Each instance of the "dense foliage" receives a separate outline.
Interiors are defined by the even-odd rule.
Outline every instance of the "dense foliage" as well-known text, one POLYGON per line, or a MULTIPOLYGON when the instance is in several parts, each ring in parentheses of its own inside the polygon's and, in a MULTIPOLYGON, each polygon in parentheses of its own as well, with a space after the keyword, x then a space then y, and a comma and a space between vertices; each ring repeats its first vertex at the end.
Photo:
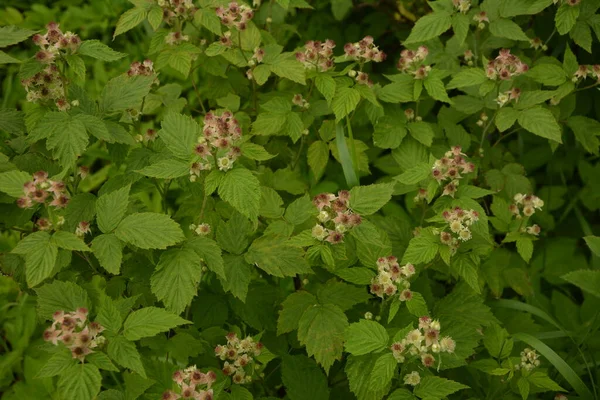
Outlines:
POLYGON ((600 399, 599 377, 600 233, 600 65, 594 65, 593 53, 600 54, 600 0, 482 0, 392 1, 254 0, 252 4, 222 0, 63 0, 14 3, 0 10, 0 148, 0 391, 2 399, 131 400, 137 399, 304 400, 567 399, 600 399))

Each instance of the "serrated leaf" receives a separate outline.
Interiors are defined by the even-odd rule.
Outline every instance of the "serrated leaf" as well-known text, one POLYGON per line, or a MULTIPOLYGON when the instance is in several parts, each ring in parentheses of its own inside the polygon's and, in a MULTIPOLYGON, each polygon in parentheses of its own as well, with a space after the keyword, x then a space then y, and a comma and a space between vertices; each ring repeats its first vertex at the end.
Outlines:
POLYGON ((175 245, 184 239, 183 233, 179 225, 168 216, 163 214, 146 212, 147 213, 136 213, 128 216, 120 222, 115 231, 116 236, 121 240, 143 249, 164 249, 169 246, 175 245))
POLYGON ((325 170, 328 163, 329 157, 329 149, 328 145, 324 142, 319 140, 312 143, 309 147, 307 153, 307 160, 308 164, 313 172, 315 179, 315 181, 319 181, 323 174, 325 170))
POLYGON ((286 395, 292 400, 303 400, 307 399, 316 400, 329 400, 329 391, 327 377, 313 360, 303 355, 296 355, 294 356, 284 356, 282 362, 282 380, 286 390, 286 395))
POLYGON ((111 361, 107 355, 102 352, 95 352, 86 356, 86 361, 96 366, 97 368, 108 371, 119 372, 119 370, 111 361))
POLYGON ((327 283, 318 290, 317 296, 321 304, 334 304, 344 311, 351 309, 354 305, 366 302, 372 297, 364 287, 359 287, 341 282, 332 281, 327 283))
POLYGON ((61 374, 75 364, 76 361, 73 358, 70 351, 65 350, 67 349, 63 349, 53 354, 50 358, 43 366, 37 374, 35 378, 44 378, 56 376, 61 374))
POLYGON ((562 135, 561 129, 553 115, 549 110, 540 106, 537 106, 532 108, 522 111, 518 117, 518 121, 521 126, 528 131, 537 135, 554 141, 562 144, 561 133, 562 135))
POLYGON ((430 164, 426 163, 419 163, 410 168, 400 175, 394 178, 402 183, 407 185, 411 185, 416 184, 426 179, 431 176, 432 172, 432 168, 430 164))
POLYGON ((13 25, 6 26, 0 27, 0 48, 2 48, 16 44, 21 42, 25 40, 35 33, 35 31, 27 29, 20 28, 13 25))
POLYGON ((85 364, 81 363, 72 366, 65 371, 60 377, 58 381, 58 389, 65 400, 72 400, 91 399, 95 398, 100 391, 101 385, 102 377, 97 367, 91 364, 85 364))
MULTIPOLYGON (((78 48, 77 52, 78 54, 87 56, 104 61, 110 62, 118 60, 126 56, 126 54, 118 52, 114 50, 108 46, 98 40, 87 40, 82 42, 81 46, 78 48)), ((161 17, 162 20, 162 14, 161 17)))
POLYGON ((166 309, 176 314, 181 314, 190 303, 197 293, 197 287, 202 275, 202 266, 198 254, 191 249, 183 248, 169 250, 161 254, 160 259, 150 281, 152 291, 157 297, 165 305, 166 309))
POLYGON ((458 382, 435 376, 427 376, 422 379, 419 385, 415 387, 414 393, 421 398, 432 398, 441 399, 447 397, 447 396, 460 390, 469 388, 469 387, 458 382))
POLYGON ((117 276, 120 272, 120 268, 122 260, 122 250, 123 244, 114 234, 110 233, 111 234, 103 234, 96 237, 91 244, 91 249, 98 260, 100 265, 108 272, 117 276))
POLYGON ((301 84, 305 86, 305 69, 303 65, 295 59, 286 58, 283 54, 279 56, 269 65, 271 72, 279 76, 301 84))
POLYGON ((184 245, 195 251, 206 264, 209 270, 216 273, 221 278, 225 278, 225 272, 221 253, 221 249, 214 240, 206 237, 196 237, 189 240, 184 245))
POLYGON ((113 35, 113 39, 117 36, 126 32, 132 29, 138 25, 146 19, 147 14, 147 10, 143 8, 139 7, 134 8, 129 10, 122 14, 117 22, 114 34, 113 35))
POLYGON ((355 89, 347 87, 337 87, 336 92, 331 104, 331 107, 336 117, 336 121, 339 121, 356 109, 356 105, 357 106, 361 98, 359 92, 355 89))
POLYGON ((356 356, 362 355, 373 352, 378 352, 386 348, 389 340, 389 336, 382 325, 374 321, 364 319, 350 325, 345 332, 345 350, 350 353, 356 356))
POLYGON ((324 305, 316 305, 307 309, 303 314, 299 322, 298 329, 298 338, 301 344, 304 345, 309 356, 314 356, 317 362, 328 372, 334 361, 341 359, 343 348, 344 332, 348 325, 347 317, 339 307, 331 304, 324 305))
POLYGON ((446 88, 451 89, 474 86, 479 85, 483 83, 488 79, 486 75, 484 70, 479 68, 466 68, 457 73, 453 75, 452 79, 449 83, 446 88))
POLYGON ((364 186, 355 186, 350 191, 350 197, 349 204, 351 209, 361 215, 370 215, 376 212, 391 200, 395 185, 392 183, 385 183, 381 184, 375 184, 364 186))
POLYGON ((73 118, 65 119, 61 124, 55 126, 46 143, 48 149, 53 151, 54 157, 59 160, 63 167, 70 167, 85 150, 88 143, 88 138, 85 126, 82 122, 73 118))
POLYGON ((567 81, 567 77, 564 70, 561 66, 552 64, 540 64, 533 67, 527 71, 527 76, 533 79, 537 82, 547 85, 552 86, 557 86, 562 84, 567 81))
POLYGON ((108 81, 102 92, 100 103, 101 109, 108 113, 118 112, 128 109, 140 109, 143 99, 149 92, 155 78, 152 76, 143 76, 141 75, 130 77, 126 75, 120 75, 108 81))
POLYGON ((96 203, 97 219, 98 226, 103 233, 107 233, 111 232, 116 228, 123 218, 127 210, 130 187, 130 184, 122 188, 101 196, 97 199, 96 203))
POLYGON ((272 236, 268 235, 259 238, 254 241, 248 250, 245 257, 247 262, 255 265, 269 274, 277 277, 294 276, 297 274, 309 273, 310 269, 304 257, 304 253, 302 249, 290 245, 286 243, 286 238, 278 236, 272 236))
POLYGON ((141 174, 150 177, 162 179, 173 179, 189 175, 189 172, 191 164, 175 159, 164 159, 143 168, 137 171, 141 174))
POLYGON ((390 148, 391 149, 397 148, 402 142, 407 133, 405 118, 394 115, 385 115, 378 119, 376 124, 374 127, 373 140, 373 144, 378 147, 386 149, 390 148))
POLYGON ((407 124, 410 135, 416 140, 429 148, 432 144, 435 134, 430 124, 426 122, 411 122, 407 124))
POLYGON ((298 329, 299 322, 302 316, 307 309, 317 304, 317 300, 315 296, 305 291, 300 291, 290 294, 282 303, 282 309, 279 313, 279 316, 277 324, 277 334, 280 335, 298 329))
POLYGON ((51 242, 56 246, 63 249, 73 251, 91 251, 84 241, 76 235, 72 233, 64 231, 57 231, 52 235, 51 242))
POLYGON ((389 385, 396 371, 398 363, 394 356, 390 351, 381 355, 377 358, 374 364, 370 375, 369 386, 370 390, 375 391, 385 390, 389 385))
POLYGON ((450 13, 446 11, 437 11, 419 18, 412 29, 410 34, 404 43, 405 44, 420 42, 424 42, 439 36, 451 27, 452 18, 450 13))
POLYGON ((88 298, 87 292, 79 286, 71 282, 65 282, 54 280, 52 283, 46 284, 36 289, 37 299, 38 313, 40 317, 47 320, 51 319, 54 312, 61 310, 68 312, 74 311, 81 307, 89 308, 90 304, 88 298))
POLYGON ((402 264, 409 263, 417 264, 422 263, 427 263, 433 260, 437 254, 439 246, 440 246, 439 237, 428 231, 423 230, 418 236, 411 239, 402 259, 402 264))
POLYGON ((33 233, 22 239, 12 251, 14 253, 23 255, 26 260, 26 279, 29 287, 34 287, 40 283, 51 275, 58 255, 58 247, 51 241, 51 237, 49 233, 44 231, 39 231, 33 233))
POLYGON ((424 86, 427 92, 433 99, 447 103, 451 104, 452 102, 448 96, 443 82, 440 78, 430 74, 423 81, 424 86))
POLYGON ((141 359, 140 355, 136 347, 135 343, 127 340, 121 336, 116 336, 108 341, 107 352, 110 358, 122 366, 128 368, 137 373, 142 377, 146 379, 146 374, 141 359))
POLYGON ((513 126, 520 114, 518 111, 511 107, 502 107, 498 112, 494 121, 499 131, 503 132, 507 130, 513 126))
POLYGON ((252 160, 263 161, 269 160, 277 156, 269 153, 263 146, 253 143, 249 142, 245 142, 240 146, 241 150, 243 156, 248 158, 252 160))
POLYGON ((529 39, 518 24, 509 19, 501 18, 490 22, 489 28, 491 33, 496 36, 519 41, 529 41, 529 39))
POLYGON ((567 3, 562 3, 558 8, 555 16, 555 20, 556 28, 559 34, 563 35, 567 33, 572 29, 576 22, 579 15, 580 9, 579 5, 572 6, 567 3))
POLYGON ((516 242, 517 250, 519 254, 525 260, 528 264, 533 254, 533 242, 530 238, 524 237, 519 237, 516 242))
POLYGON ((139 340, 140 338, 153 336, 159 333, 168 331, 178 326, 190 323, 192 323, 184 319, 163 309, 155 307, 146 307, 131 313, 125 321, 123 333, 127 340, 139 340))
POLYGON ((0 191, 17 198, 24 196, 24 184, 27 182, 32 180, 32 175, 22 171, 15 170, 11 171, 0 173, 0 191))
POLYGON ((237 210, 251 220, 256 220, 259 212, 261 194, 259 181, 250 171, 244 168, 236 168, 227 172, 220 184, 218 190, 219 195, 222 199, 230 204, 237 210))
POLYGON ((579 141, 586 151, 591 153, 598 154, 598 150, 600 146, 600 141, 597 136, 600 136, 600 122, 593 119, 582 116, 573 116, 567 119, 567 124, 573 132, 577 141, 579 141))
POLYGON ((315 79, 315 85, 316 87, 326 100, 330 106, 335 94, 336 88, 335 80, 331 76, 323 74, 319 74, 315 79))
POLYGON ((580 269, 582 270, 573 271, 560 277, 564 280, 571 283, 584 291, 593 295, 600 298, 600 271, 590 270, 580 269))

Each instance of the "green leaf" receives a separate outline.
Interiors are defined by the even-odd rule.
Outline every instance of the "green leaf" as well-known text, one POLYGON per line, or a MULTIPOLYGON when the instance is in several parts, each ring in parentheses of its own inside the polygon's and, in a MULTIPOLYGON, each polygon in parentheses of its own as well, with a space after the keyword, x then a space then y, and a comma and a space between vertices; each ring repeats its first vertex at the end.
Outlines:
POLYGON ((600 143, 598 136, 600 136, 600 122, 583 116, 573 116, 567 119, 567 125, 570 127, 574 134, 576 139, 580 142, 586 151, 594 154, 598 154, 600 143))
POLYGON ((51 241, 51 237, 49 233, 44 231, 39 231, 29 235, 20 241, 12 251, 14 253, 23 255, 26 260, 26 279, 29 287, 34 287, 40 283, 51 275, 57 259, 58 251, 58 247, 51 241))
POLYGON ((315 181, 319 181, 325 171, 327 164, 329 160, 329 149, 328 145, 324 142, 319 140, 312 143, 308 149, 307 154, 308 163, 315 177, 315 181))
POLYGON ((90 249, 83 240, 74 234, 69 232, 63 231, 57 231, 52 235, 51 242, 59 248, 72 251, 91 251, 90 249))
POLYGON ((429 315, 429 311, 425 300, 421 294, 416 292, 412 292, 412 298, 405 303, 408 310, 411 314, 417 317, 421 317, 424 316, 429 315))
POLYGON ((508 340, 509 333, 498 324, 493 324, 484 331, 485 335, 483 341, 484 345, 491 356, 497 359, 503 359, 509 357, 513 347, 513 344, 512 340, 508 340))
POLYGON ((103 233, 108 233, 114 230, 119 224, 127 211, 130 185, 124 187, 99 197, 96 203, 97 217, 98 226, 103 233))
POLYGON ((516 241, 517 250, 519 254, 525 260, 528 264, 533 254, 533 242, 530 238, 524 237, 519 237, 516 241))
POLYGON ((355 89, 347 87, 337 87, 334 97, 331 104, 331 107, 336 117, 336 121, 341 121, 344 117, 348 115, 355 110, 361 98, 359 92, 355 89))
POLYGON ((395 391, 391 393, 387 400, 418 400, 418 398, 412 394, 412 392, 406 389, 396 389, 395 391))
POLYGON ((206 264, 209 270, 216 273, 220 278, 225 278, 225 272, 223 264, 223 260, 221 254, 221 249, 214 240, 206 237, 196 237, 189 240, 184 244, 194 250, 206 264))
POLYGON ((141 359, 140 355, 136 347, 135 343, 127 340, 121 336, 116 336, 108 341, 107 352, 110 358, 120 365, 133 371, 139 374, 141 377, 146 378, 146 374, 141 359))
POLYGON ((369 386, 371 391, 385 390, 389 385, 396 371, 398 363, 394 356, 390 351, 379 356, 376 360, 370 375, 369 386))
POLYGON ((75 361, 72 356, 70 351, 65 350, 67 349, 63 349, 53 354, 50 358, 43 366, 37 374, 35 378, 46 378, 56 376, 61 374, 75 364, 75 361))
POLYGON ((352 9, 353 5, 352 0, 332 0, 331 3, 332 14, 337 21, 342 21, 351 9, 352 9))
POLYGON ((348 321, 346 316, 340 308, 331 304, 324 305, 316 305, 307 309, 302 316, 299 322, 298 329, 298 339, 302 345, 306 347, 307 355, 315 357, 316 361, 328 372, 335 360, 341 359, 343 348, 344 332, 348 325, 348 321))
POLYGON ((419 42, 424 42, 439 36, 450 28, 452 20, 451 15, 448 11, 437 11, 419 18, 412 29, 410 35, 403 44, 407 44, 419 42))
POLYGON ((169 246, 175 245, 183 240, 184 236, 180 226, 167 215, 147 212, 145 213, 136 213, 128 216, 120 222, 115 231, 116 236, 123 241, 143 249, 164 249, 169 246))
POLYGON ((553 115, 549 110, 540 106, 537 106, 521 112, 518 118, 518 122, 524 129, 537 135, 562 144, 561 133, 562 135, 561 129, 553 115))
POLYGON ((140 338, 153 336, 159 333, 168 331, 178 326, 191 323, 191 322, 184 319, 163 309, 155 307, 146 307, 131 313, 125 321, 123 333, 127 340, 139 340, 140 338))
POLYGON ((0 191, 5 193, 13 197, 19 198, 24 196, 24 184, 27 182, 32 180, 32 175, 28 173, 21 171, 15 170, 6 172, 0 173, 0 191))
POLYGON ((107 113, 119 112, 128 109, 140 109, 143 99, 149 92, 155 78, 152 76, 142 76, 142 75, 130 77, 126 75, 120 75, 108 81, 102 92, 101 96, 100 105, 102 110, 107 113))
POLYGON ((123 245, 121 241, 117 238, 115 234, 111 233, 109 234, 103 234, 96 237, 91 244, 91 249, 102 267, 108 272, 117 276, 120 272, 120 268, 122 260, 122 249, 123 245))
POLYGON ((580 269, 580 270, 570 272, 560 277, 578 287, 584 291, 593 295, 600 298, 600 271, 580 269))
POLYGON ((88 298, 87 292, 79 286, 71 282, 65 282, 54 280, 52 283, 46 284, 36 289, 38 313, 40 317, 46 320, 51 320, 54 312, 61 310, 68 312, 74 311, 81 307, 89 308, 90 304, 88 298))
POLYGON ((527 400, 529 396, 530 390, 530 385, 526 378, 522 376, 518 379, 517 384, 517 386, 523 400, 527 400))
POLYGON ((336 85, 335 81, 331 76, 323 74, 319 74, 315 79, 315 86, 327 101, 328 105, 331 105, 333 99, 336 91, 336 85))
POLYGON ((0 65, 6 64, 17 63, 21 63, 22 61, 9 55, 3 51, 0 51, 0 65))
POLYGON ((591 28, 587 21, 577 21, 569 33, 570 36, 576 44, 591 54, 592 52, 592 44, 593 40, 592 35, 591 28))
POLYGON ((57 389, 65 400, 72 400, 91 399, 95 398, 100 391, 101 385, 102 377, 97 367, 91 364, 82 364, 80 363, 72 366, 60 375, 58 382, 58 389, 57 389))
POLYGON ((383 389, 377 390, 372 389, 375 387, 380 387, 381 385, 372 385, 370 384, 378 378, 376 374, 381 372, 381 367, 375 372, 375 365, 380 357, 382 356, 378 354, 369 354, 361 356, 349 356, 345 367, 345 371, 348 378, 350 390, 355 394, 358 400, 383 399, 389 390, 390 386, 389 381, 383 389))
POLYGON ((350 199, 349 204, 351 209, 361 215, 370 215, 375 213, 391 200, 395 185, 392 183, 386 183, 382 184, 375 184, 364 186, 355 186, 350 191, 350 199))
POLYGON ((419 235, 411 239, 402 259, 402 264, 409 263, 416 264, 423 263, 427 263, 433 260, 437 254, 440 245, 439 236, 435 235, 428 230, 423 230, 419 235))
POLYGON ((435 134, 430 124, 425 122, 411 122, 407 124, 410 135, 416 140, 429 148, 432 144, 435 134))
POLYGON ((107 355, 102 352, 95 352, 86 356, 86 361, 94 365, 98 368, 103 370, 110 371, 119 372, 119 370, 111 361, 107 355))
POLYGON ((585 236, 584 239, 588 247, 590 248, 591 252, 597 256, 600 256, 600 237, 596 236, 585 236))
POLYGON ((172 179, 189 175, 190 165, 192 164, 174 159, 165 159, 159 161, 140 170, 136 171, 145 176, 162 179, 172 179))
POLYGON ((232 293, 232 294, 243 302, 245 303, 248 292, 249 286, 251 279, 251 266, 246 262, 242 256, 225 255, 223 258, 226 280, 221 280, 222 285, 224 290, 232 293))
POLYGON ((299 321, 304 313, 308 308, 316 305, 317 301, 316 297, 305 291, 298 291, 289 295, 282 303, 282 309, 279 314, 277 325, 277 334, 280 335, 298 329, 299 321))
POLYGON ((399 147, 407 133, 405 118, 395 115, 385 115, 378 119, 376 125, 374 126, 373 143, 377 147, 386 149, 388 148, 393 149, 399 147))
POLYGON ((556 13, 555 18, 556 29, 560 35, 564 35, 570 31, 574 26, 576 22, 579 15, 580 9, 579 5, 572 6, 567 3, 562 3, 559 7, 556 13))
POLYGON ((139 7, 134 8, 129 10, 122 14, 117 22, 114 34, 113 35, 113 39, 117 36, 126 32, 132 29, 138 25, 146 19, 147 13, 147 9, 139 7))
POLYGON ((307 399, 316 400, 329 400, 329 391, 327 378, 323 372, 313 360, 303 355, 289 356, 285 355, 282 361, 282 380, 286 390, 286 394, 290 400, 303 400, 307 399))
POLYGON ((170 151, 178 158, 185 160, 189 160, 195 144, 200 136, 202 136, 202 131, 198 123, 188 116, 175 113, 169 113, 164 119, 161 124, 162 128, 158 136, 165 144, 170 151))
POLYGON ((221 24, 219 19, 213 9, 207 8, 198 9, 194 15, 194 20, 201 25, 207 29, 211 32, 219 36, 221 35, 221 24))
POLYGON ((310 272, 310 268, 304 257, 303 249, 286 244, 287 239, 283 237, 266 235, 255 240, 247 251, 245 258, 248 263, 255 265, 269 274, 277 277, 294 276, 297 274, 301 274, 310 272))
MULTIPOLYGON (((117 307, 114 300, 107 296, 102 298, 96 318, 96 322, 100 323, 106 330, 112 333, 117 334, 122 326, 123 319, 121 313, 117 307)), ((127 313, 130 311, 127 309, 127 313)))
POLYGON ((78 54, 87 56, 104 61, 110 62, 118 60, 126 56, 126 54, 118 52, 112 49, 98 40, 87 40, 82 42, 81 46, 77 50, 78 54))
POLYGON ((483 83, 487 80, 487 77, 484 70, 479 68, 466 68, 457 73, 453 75, 452 79, 449 83, 446 88, 451 89, 474 86, 479 85, 483 83))
POLYGON ((577 392, 581 398, 588 399, 594 398, 591 392, 574 370, 553 350, 541 341, 527 333, 518 332, 512 335, 513 339, 522 341, 533 347, 553 365, 563 377, 573 388, 577 392))
POLYGON ((417 184, 422 181, 430 177, 432 173, 432 168, 430 164, 426 163, 418 163, 412 167, 407 170, 403 173, 395 178, 395 179, 404 184, 408 185, 412 185, 417 184))
POLYGON ((67 62, 69 69, 72 74, 74 79, 73 79, 76 84, 83 85, 85 81, 86 75, 86 68, 85 64, 83 60, 80 56, 76 55, 66 55, 62 57, 64 57, 67 62))
POLYGON ((266 83, 271 73, 271 69, 269 65, 261 64, 257 66, 256 66, 253 71, 253 76, 259 86, 261 86, 265 83, 266 83))
POLYGON ((279 76, 301 84, 305 86, 305 68, 301 63, 294 59, 287 58, 284 54, 280 54, 270 65, 271 72, 279 76))
MULTIPOLYGON (((282 207, 283 201, 277 192, 277 191, 269 187, 263 186, 261 188, 261 201, 259 213, 260 215, 268 218, 277 219, 283 216, 284 210, 282 207)), ((228 251, 235 254, 241 254, 247 246, 247 232, 240 232, 237 226, 229 226, 232 222, 233 218, 228 221, 227 230, 223 229, 223 233, 227 234, 229 249, 225 245, 221 243, 221 237, 217 236, 221 246, 228 251), (244 236, 241 238, 238 236, 244 236)), ((237 213, 235 215, 239 215, 245 222, 249 222, 241 214, 237 213)), ((221 231, 221 224, 219 228, 221 231)))
POLYGON ((356 323, 350 324, 345 333, 345 350, 350 353, 356 356, 363 355, 368 353, 381 351, 387 347, 389 339, 389 337, 384 327, 380 324, 374 321, 363 319, 356 323))
POLYGON ((227 172, 224 177, 219 186, 218 192, 220 197, 231 205, 242 214, 252 220, 256 220, 259 212, 261 194, 259 181, 250 171, 244 168, 236 168, 227 172))
POLYGON ((54 157, 59 160, 63 167, 70 167, 85 150, 88 143, 88 137, 85 125, 79 120, 70 117, 57 124, 50 133, 46 143, 48 149, 53 151, 54 157))
POLYGON ((153 6, 149 9, 147 17, 148 21, 152 27, 155 31, 159 28, 160 25, 163 20, 163 11, 161 7, 157 5, 153 6))
POLYGON ((277 156, 272 154, 268 153, 263 146, 250 142, 245 142, 240 146, 241 150, 243 156, 252 160, 263 161, 269 160, 277 156))
POLYGON ((511 107, 502 107, 498 112, 494 121, 499 131, 503 132, 507 130, 513 126, 520 114, 518 111, 511 107))
POLYGON ((530 69, 527 73, 527 76, 531 78, 537 82, 550 86, 557 86, 562 84, 567 81, 567 77, 564 70, 561 66, 553 64, 539 64, 530 69))
POLYGON ((321 304, 334 304, 344 311, 351 309, 354 305, 366 302, 371 298, 371 296, 364 287, 359 287, 341 282, 333 281, 328 282, 317 291, 317 296, 321 304))
POLYGON ((541 389, 545 391, 557 391, 568 392, 551 379, 547 374, 542 372, 537 371, 526 377, 528 382, 541 389))
POLYGON ((152 293, 156 295, 158 299, 164 303, 166 309, 176 314, 181 314, 190 303, 197 293, 197 286, 200 281, 202 273, 202 267, 199 256, 191 249, 184 248, 169 250, 161 254, 159 262, 152 276, 150 281, 152 293))
POLYGON ((501 18, 490 22, 489 28, 491 33, 495 36, 520 41, 529 41, 529 39, 518 24, 509 19, 501 18))
POLYGON ((16 44, 21 42, 25 40, 35 33, 35 31, 27 29, 20 28, 13 25, 6 26, 0 27, 0 48, 2 48, 16 44))
POLYGON ((423 83, 426 90, 429 95, 435 100, 441 101, 447 103, 452 103, 448 96, 443 82, 440 78, 430 74, 424 79, 423 83))
POLYGON ((434 399, 441 399, 447 397, 447 396, 460 390, 469 388, 469 387, 458 382, 435 376, 426 376, 421 380, 420 384, 415 387, 414 393, 421 398, 434 399))

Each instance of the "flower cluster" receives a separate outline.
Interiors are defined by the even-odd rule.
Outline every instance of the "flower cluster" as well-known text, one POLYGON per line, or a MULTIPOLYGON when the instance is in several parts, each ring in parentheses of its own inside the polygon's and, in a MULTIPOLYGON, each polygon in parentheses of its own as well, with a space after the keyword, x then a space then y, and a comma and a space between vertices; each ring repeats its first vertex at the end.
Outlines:
POLYGON ((77 35, 70 32, 63 33, 60 29, 58 24, 54 22, 50 22, 46 26, 47 31, 45 35, 37 34, 33 36, 32 41, 41 48, 35 56, 36 60, 43 63, 50 64, 54 61, 57 56, 60 56, 61 52, 70 53, 75 53, 81 44, 81 40, 77 35))
POLYGON ((162 8, 163 12, 163 19, 167 24, 171 25, 177 22, 177 20, 185 20, 192 19, 195 13, 199 9, 195 7, 192 0, 158 0, 157 3, 162 8))
POLYGON ((245 5, 241 5, 236 2, 232 2, 226 7, 220 6, 216 9, 216 13, 222 24, 230 28, 234 27, 240 31, 247 29, 247 23, 254 17, 254 11, 249 7, 245 5))
POLYGON ((80 308, 75 311, 67 314, 63 311, 58 311, 53 314, 53 322, 51 326, 44 331, 43 337, 45 341, 50 342, 56 346, 60 341, 71 350, 72 357, 83 362, 86 355, 93 353, 93 349, 101 345, 105 342, 105 338, 99 334, 105 329, 101 325, 96 322, 91 322, 87 320, 88 312, 87 308, 80 308))
POLYGON ((521 362, 514 367, 517 369, 521 369, 521 368, 525 370, 530 371, 539 366, 540 364, 539 356, 536 351, 528 348, 525 348, 520 354, 521 358, 521 362))
POLYGON ((500 106, 498 107, 502 107, 505 105, 509 102, 513 100, 517 102, 520 96, 521 92, 521 90, 517 88, 513 88, 510 90, 499 94, 495 101, 500 106))
POLYGON ((486 73, 488 78, 494 80, 498 79, 505 80, 509 80, 528 71, 529 68, 527 64, 523 63, 518 57, 510 53, 510 49, 502 49, 497 57, 489 61, 486 68, 486 73))
POLYGON ((471 7, 471 0, 452 0, 454 5, 455 9, 464 14, 468 12, 471 7))
POLYGON ((145 76, 151 76, 154 74, 153 63, 151 60, 147 59, 142 62, 136 61, 131 64, 129 69, 127 73, 128 76, 136 76, 140 75, 145 76))
POLYGON ((455 239, 451 233, 443 231, 440 234, 440 238, 441 242, 455 249, 458 244, 457 239, 464 241, 471 239, 472 235, 470 230, 470 226, 479 220, 479 213, 474 210, 464 210, 458 206, 453 209, 444 211, 442 215, 444 219, 447 223, 451 232, 457 235, 455 239))
POLYGON ((423 62, 429 54, 428 48, 425 46, 420 46, 416 51, 407 49, 402 50, 397 65, 398 70, 402 72, 412 74, 417 79, 424 79, 428 74, 432 67, 423 65, 423 62))
POLYGON ((215 349, 215 353, 220 359, 225 361, 222 371, 226 376, 233 376, 233 382, 239 384, 248 383, 252 381, 252 374, 254 373, 253 362, 253 357, 259 356, 263 347, 262 343, 255 342, 253 338, 249 336, 243 339, 239 339, 235 333, 230 333, 226 336, 227 342, 226 346, 218 345, 215 349))
POLYGON ((212 165, 209 159, 212 156, 216 158, 219 170, 226 171, 232 168, 234 162, 241 154, 241 149, 234 144, 241 138, 242 132, 238 120, 234 118, 233 113, 226 110, 220 116, 216 115, 212 112, 208 112, 205 116, 204 121, 203 136, 200 137, 194 149, 194 153, 200 157, 201 161, 194 162, 190 170, 190 180, 194 182, 202 170, 211 170, 212 165))
POLYGON ((525 194, 518 193, 513 197, 514 203, 509 206, 510 212, 518 218, 522 218, 521 211, 525 217, 529 217, 533 215, 536 209, 541 210, 544 205, 544 201, 538 197, 532 194, 525 195, 525 194))
POLYGON ((206 236, 210 234, 211 230, 210 224, 206 223, 202 223, 198 225, 194 224, 189 224, 189 229, 193 231, 196 235, 202 236, 206 236))
POLYGON ((304 50, 303 52, 297 52, 295 56, 297 60, 303 64, 306 69, 315 69, 318 71, 326 71, 334 67, 333 54, 333 49, 336 46, 334 41, 328 39, 323 42, 319 41, 309 41, 305 43, 304 50))
POLYGON ((183 42, 185 42, 189 41, 189 36, 187 35, 182 34, 182 32, 176 31, 174 32, 170 32, 165 36, 164 41, 167 44, 171 46, 177 45, 183 42))
POLYGON ((27 101, 34 103, 40 102, 53 101, 57 108, 61 111, 65 111, 69 109, 70 105, 66 99, 64 83, 62 79, 58 67, 53 64, 48 66, 42 71, 36 74, 32 77, 21 81, 27 93, 27 101))
POLYGON ((396 256, 388 256, 377 259, 378 275, 371 280, 370 292, 382 298, 386 295, 391 297, 400 290, 399 297, 401 301, 407 301, 412 299, 412 293, 410 290, 410 284, 408 280, 415 272, 415 267, 409 263, 401 267, 398 262, 396 256))
POLYGON ((212 371, 204 373, 197 369, 195 365, 182 370, 178 370, 173 374, 172 378, 178 387, 177 392, 171 390, 165 391, 160 399, 165 400, 192 399, 199 400, 213 400, 214 396, 211 386, 215 382, 217 378, 216 374, 212 371))
POLYGON ((464 174, 473 172, 475 168, 474 164, 466 161, 465 155, 460 146, 453 146, 451 150, 445 153, 444 157, 435 161, 432 170, 432 177, 439 183, 446 181, 451 181, 445 185, 442 195, 449 195, 453 198, 459 184, 459 180, 462 178, 461 173, 464 174))
POLYGON ((484 29, 485 27, 485 23, 488 22, 489 24, 489 19, 486 12, 482 11, 474 15, 473 19, 478 25, 478 29, 484 29))
POLYGON ((374 45, 374 40, 372 36, 367 36, 358 42, 345 44, 344 49, 346 58, 350 58, 357 61, 362 64, 369 61, 380 62, 384 61, 386 58, 386 54, 378 49, 378 47, 374 45))
POLYGON ((17 200, 17 205, 21 208, 29 208, 37 204, 45 204, 47 200, 52 199, 48 205, 58 208, 63 208, 67 206, 69 199, 64 182, 60 181, 53 181, 48 179, 48 173, 44 171, 39 171, 33 174, 33 180, 25 183, 23 187, 24 192, 24 196, 17 200))
POLYGON ((440 325, 439 321, 430 319, 432 318, 426 316, 419 318, 419 325, 418 329, 411 330, 401 341, 393 343, 391 347, 392 352, 395 358, 399 363, 403 363, 409 356, 419 357, 422 363, 425 367, 429 367, 433 366, 436 360, 433 355, 441 352, 453 353, 455 349, 456 345, 455 341, 448 336, 440 338, 440 325))
POLYGON ((572 80, 574 82, 578 82, 579 80, 583 80, 590 76, 596 79, 600 83, 600 65, 580 65, 573 75, 572 80))
POLYGON ((345 232, 361 223, 362 219, 360 215, 353 212, 349 207, 350 192, 343 190, 338 192, 337 196, 331 193, 323 193, 316 196, 313 200, 313 204, 318 208, 319 212, 318 219, 320 223, 315 225, 312 229, 312 236, 321 241, 325 240, 332 244, 342 243, 345 232))
POLYGON ((465 62, 468 66, 473 66, 473 61, 475 57, 472 51, 468 49, 463 53, 463 57, 465 62))
POLYGON ((421 380, 420 374, 416 371, 412 371, 412 372, 404 376, 403 381, 404 379, 404 384, 407 385, 415 386, 419 384, 421 380))
POLYGON ((295 94, 292 99, 292 103, 295 105, 304 109, 308 109, 310 106, 310 105, 306 99, 305 100, 301 94, 295 94))

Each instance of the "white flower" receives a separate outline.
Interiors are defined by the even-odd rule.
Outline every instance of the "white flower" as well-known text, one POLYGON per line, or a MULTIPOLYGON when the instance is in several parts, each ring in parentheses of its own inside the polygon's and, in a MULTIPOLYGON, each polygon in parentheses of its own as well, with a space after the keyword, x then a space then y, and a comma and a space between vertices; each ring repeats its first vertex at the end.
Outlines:
POLYGON ((421 378, 418 372, 414 371, 404 376, 404 384, 407 385, 415 386, 419 384, 421 380, 421 378))

